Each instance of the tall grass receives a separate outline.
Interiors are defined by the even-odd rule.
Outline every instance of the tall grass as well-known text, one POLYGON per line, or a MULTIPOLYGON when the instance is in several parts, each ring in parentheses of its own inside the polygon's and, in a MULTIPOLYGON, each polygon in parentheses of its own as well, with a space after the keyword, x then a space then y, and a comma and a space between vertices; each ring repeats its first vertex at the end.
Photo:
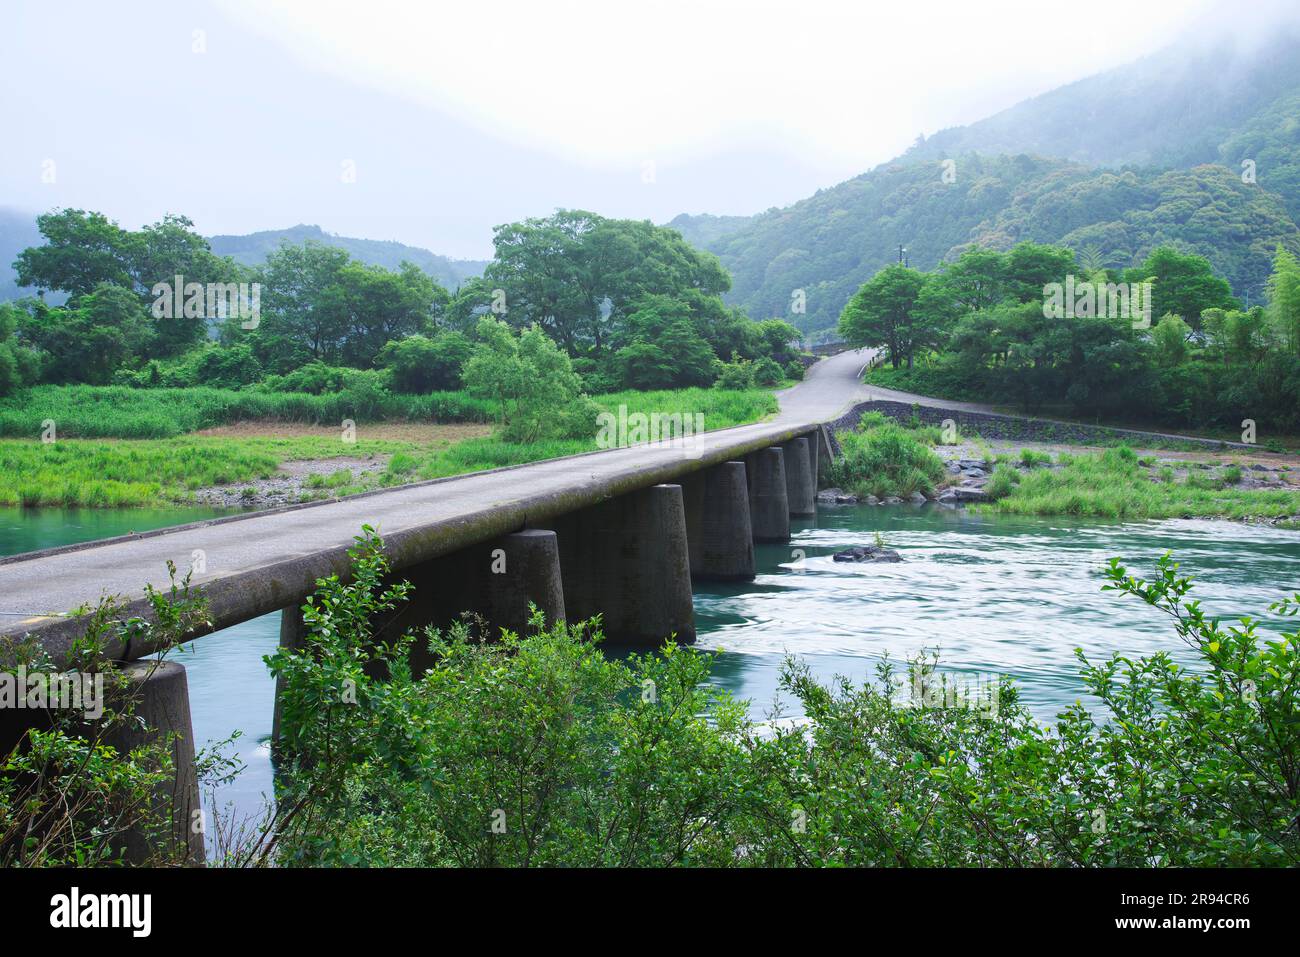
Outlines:
MULTIPOLYGON (((346 495, 367 489, 532 462, 596 449, 597 424, 593 419, 590 437, 519 444, 487 436, 433 448, 409 442, 361 439, 343 447, 337 438, 191 437, 135 438, 140 434, 206 427, 247 418, 332 423, 341 421, 341 396, 270 395, 201 388, 147 390, 80 386, 31 389, 21 411, 0 403, 0 432, 17 422, 26 440, 0 440, 0 505, 118 507, 189 502, 193 490, 211 486, 236 485, 271 476, 284 461, 391 454, 387 469, 355 479, 346 469, 310 485, 320 494, 346 495), (54 418, 58 440, 48 445, 37 441, 43 418, 54 418), (127 435, 125 441, 101 441, 72 438, 86 434, 127 435)), ((617 415, 620 404, 634 413, 703 414, 707 430, 751 422, 777 410, 771 391, 689 389, 609 394, 596 399, 598 406, 617 415)), ((457 409, 466 416, 483 407, 462 393, 437 393, 427 396, 400 396, 405 418, 441 419, 457 409)))
POLYGON ((860 495, 871 494, 878 497, 907 496, 915 492, 929 493, 944 479, 945 469, 942 461, 918 434, 878 415, 866 415, 856 431, 839 435, 842 454, 827 470, 827 480, 829 484, 850 490, 860 495))
POLYGON ((411 443, 359 440, 341 453, 339 440, 315 438, 293 439, 240 439, 200 437, 156 440, 122 441, 61 440, 47 445, 37 441, 0 440, 0 506, 124 507, 188 502, 193 491, 202 487, 236 485, 273 475, 280 464, 287 460, 322 458, 338 455, 361 456, 411 450, 411 443))
MULTIPOLYGON (((491 404, 463 392, 438 392, 416 396, 366 390, 322 395, 239 391, 203 387, 140 389, 118 386, 46 386, 32 387, 0 401, 0 437, 38 438, 47 420, 53 420, 57 436, 71 438, 164 438, 241 421, 260 420, 337 425, 347 418, 356 421, 492 422, 491 404)), ((626 405, 629 412, 704 413, 707 428, 719 428, 753 421, 778 409, 770 390, 687 389, 652 392, 624 392, 598 396, 596 404, 616 414, 620 405, 626 405)))
POLYGON ((1061 469, 1029 471, 1003 498, 986 507, 1001 512, 1032 515, 1067 515, 1119 519, 1191 517, 1277 517, 1300 513, 1300 492, 1281 489, 1246 490, 1223 487, 1222 480, 1175 482, 1167 475, 1143 467, 1132 450, 1122 445, 1097 454, 1061 455, 1061 469))
POLYGON ((404 395, 376 392, 315 395, 304 393, 270 393, 209 388, 137 389, 119 386, 37 386, 0 401, 0 436, 34 438, 41 436, 46 419, 53 421, 58 438, 164 438, 249 419, 337 425, 347 418, 358 422, 388 420, 446 422, 486 422, 492 420, 488 403, 461 392, 404 395))

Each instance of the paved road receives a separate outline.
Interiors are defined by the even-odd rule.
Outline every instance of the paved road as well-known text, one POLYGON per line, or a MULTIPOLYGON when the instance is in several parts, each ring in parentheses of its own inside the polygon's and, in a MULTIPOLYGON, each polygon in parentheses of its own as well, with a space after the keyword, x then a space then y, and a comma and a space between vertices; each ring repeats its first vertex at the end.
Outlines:
MULTIPOLYGON (((815 364, 804 382, 780 395, 781 412, 773 421, 707 433, 688 447, 660 444, 612 450, 407 486, 336 501, 281 509, 0 560, 0 637, 36 632, 51 653, 61 653, 78 628, 66 612, 106 595, 140 596, 145 583, 166 587, 168 559, 184 572, 201 556, 206 570, 192 579, 203 588, 216 629, 295 603, 310 591, 315 580, 346 568, 345 551, 364 523, 379 528, 396 568, 470 545, 648 485, 672 480, 710 463, 725 461, 809 431, 859 400, 865 390, 856 377, 870 353, 845 353, 815 364)), ((145 648, 122 649, 122 657, 139 655, 145 648)), ((138 597, 132 611, 144 608, 138 597)))

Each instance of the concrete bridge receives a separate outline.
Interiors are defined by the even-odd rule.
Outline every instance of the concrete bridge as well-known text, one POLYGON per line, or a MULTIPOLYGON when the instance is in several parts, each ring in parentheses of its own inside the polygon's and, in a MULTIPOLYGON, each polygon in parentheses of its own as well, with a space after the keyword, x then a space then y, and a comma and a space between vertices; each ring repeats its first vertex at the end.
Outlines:
MULTIPOLYGON (((145 583, 165 590, 169 559, 182 574, 195 567, 192 582, 206 599, 211 632, 282 609, 281 642, 295 645, 301 638, 300 605, 320 577, 348 572, 347 551, 364 523, 378 529, 395 573, 415 585, 412 600, 386 627, 440 626, 469 611, 495 625, 521 630, 531 600, 552 619, 582 620, 601 613, 609 643, 656 645, 673 634, 683 643, 695 640, 691 581, 711 579, 743 580, 754 577, 754 543, 789 541, 790 516, 813 516, 819 469, 831 452, 824 425, 865 394, 857 375, 870 356, 865 352, 845 352, 812 366, 804 382, 780 395, 781 411, 775 420, 670 441, 605 451, 405 486, 328 502, 293 506, 0 559, 0 642, 33 637, 61 661, 85 626, 72 612, 107 595, 142 596, 145 583)), ((142 683, 143 699, 169 730, 181 731, 177 766, 193 768, 185 671, 177 664, 140 663, 124 667, 142 683)), ((139 641, 108 649, 116 660, 129 664, 159 649, 139 641)), ((141 596, 122 605, 123 615, 147 614, 147 601, 141 596)))

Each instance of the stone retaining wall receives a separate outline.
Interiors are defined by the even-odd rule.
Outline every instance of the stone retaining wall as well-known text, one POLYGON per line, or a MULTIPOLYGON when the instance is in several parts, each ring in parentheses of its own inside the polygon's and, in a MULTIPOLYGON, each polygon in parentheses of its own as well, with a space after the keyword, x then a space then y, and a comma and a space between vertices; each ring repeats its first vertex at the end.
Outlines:
POLYGON ((1121 440, 1135 444, 1158 442, 1185 442, 1213 449, 1235 448, 1259 452, 1259 446, 1240 443, 1178 435, 1106 427, 992 413, 962 411, 893 401, 878 400, 860 403, 828 425, 833 439, 835 432, 855 429, 864 412, 877 411, 897 421, 910 422, 914 416, 926 425, 941 425, 947 418, 955 421, 961 433, 995 439, 1067 443, 1091 443, 1110 440, 1121 440))

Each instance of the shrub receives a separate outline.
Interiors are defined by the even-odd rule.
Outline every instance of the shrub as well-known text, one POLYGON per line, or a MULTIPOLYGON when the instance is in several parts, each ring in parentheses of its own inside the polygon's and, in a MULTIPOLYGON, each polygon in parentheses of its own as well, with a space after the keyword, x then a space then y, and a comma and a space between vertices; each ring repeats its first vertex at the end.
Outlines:
POLYGON ((753 375, 755 384, 762 386, 773 386, 779 384, 784 376, 781 366, 769 357, 761 357, 753 364, 753 375))
POLYGON ((756 382, 753 363, 734 356, 732 362, 720 364, 719 374, 714 384, 715 388, 731 390, 747 390, 755 388, 756 382))
MULTIPOLYGON (((482 643, 466 625, 380 639, 372 624, 410 596, 406 583, 389 584, 381 543, 368 528, 352 551, 353 575, 323 579, 304 607, 305 647, 280 650, 267 661, 282 683, 281 806, 291 808, 274 837, 281 863, 314 865, 609 866, 1216 866, 1300 864, 1300 725, 1295 719, 1300 689, 1299 634, 1284 630, 1265 642, 1254 618, 1223 628, 1189 599, 1191 583, 1166 554, 1151 582, 1136 579, 1112 559, 1105 587, 1162 611, 1198 660, 1197 668, 1178 667, 1167 652, 1093 662, 1076 650, 1083 685, 1101 706, 1096 716, 1077 701, 1048 726, 1033 719, 1006 678, 961 695, 932 659, 920 654, 903 675, 886 658, 873 681, 819 683, 805 663, 787 658, 780 682, 809 720, 760 728, 708 680, 712 655, 665 644, 660 654, 609 659, 599 654, 599 623, 548 624, 535 614, 527 633, 482 643), (417 683, 409 659, 416 641, 427 646, 431 665, 417 683)), ((1298 595, 1271 606, 1286 624, 1300 609, 1298 595)))
POLYGON ((878 425, 875 418, 864 416, 857 431, 840 435, 842 454, 828 469, 827 480, 829 484, 853 490, 859 494, 871 494, 881 497, 894 495, 905 496, 915 491, 930 493, 945 475, 945 467, 942 460, 916 436, 895 423, 886 421, 878 425))

